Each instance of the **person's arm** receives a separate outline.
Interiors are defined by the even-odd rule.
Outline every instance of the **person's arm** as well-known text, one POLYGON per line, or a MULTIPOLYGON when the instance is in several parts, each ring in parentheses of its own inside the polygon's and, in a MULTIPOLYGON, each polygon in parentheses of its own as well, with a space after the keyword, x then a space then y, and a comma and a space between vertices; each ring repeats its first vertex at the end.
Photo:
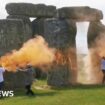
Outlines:
POLYGON ((36 77, 36 68, 32 68, 33 76, 35 79, 36 77))
POLYGON ((23 69, 19 68, 16 70, 25 72, 29 69, 23 69))
POLYGON ((0 69, 3 73, 4 72, 7 70, 3 67, 1 67, 0 69))

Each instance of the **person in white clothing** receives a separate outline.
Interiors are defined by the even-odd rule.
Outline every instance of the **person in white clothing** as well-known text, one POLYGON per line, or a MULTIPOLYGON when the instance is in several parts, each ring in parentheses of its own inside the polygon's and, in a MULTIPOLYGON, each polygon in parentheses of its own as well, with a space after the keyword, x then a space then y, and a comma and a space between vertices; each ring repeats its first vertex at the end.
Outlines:
POLYGON ((102 83, 105 83, 105 57, 103 57, 101 61, 101 67, 103 74, 103 78, 102 83))
POLYGON ((4 74, 5 70, 1 65, 0 68, 0 90, 4 89, 3 88, 4 82, 3 72, 4 74))

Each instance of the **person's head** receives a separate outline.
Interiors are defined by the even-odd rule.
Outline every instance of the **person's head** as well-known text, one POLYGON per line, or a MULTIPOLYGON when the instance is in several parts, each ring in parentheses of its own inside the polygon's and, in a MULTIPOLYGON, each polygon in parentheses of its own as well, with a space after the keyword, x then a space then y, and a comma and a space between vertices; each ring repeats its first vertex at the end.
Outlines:
POLYGON ((26 68, 30 68, 33 67, 29 64, 27 64, 26 68))
POLYGON ((1 63, 0 66, 1 67, 2 67, 1 63))
POLYGON ((102 58, 103 59, 105 59, 104 55, 102 58))
POLYGON ((25 68, 21 66, 18 68, 23 69, 25 68))

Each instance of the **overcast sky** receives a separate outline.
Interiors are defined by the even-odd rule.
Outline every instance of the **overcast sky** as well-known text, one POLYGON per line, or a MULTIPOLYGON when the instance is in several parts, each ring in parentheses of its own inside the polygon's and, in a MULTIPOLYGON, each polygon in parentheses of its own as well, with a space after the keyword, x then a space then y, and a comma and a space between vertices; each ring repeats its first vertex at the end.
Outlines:
MULTIPOLYGON (((16 3, 20 2, 35 3, 33 4, 42 3, 49 5, 54 5, 58 7, 56 8, 59 8, 65 6, 89 6, 93 8, 96 8, 102 10, 102 11, 105 16, 105 0, 0 0, 0 19, 2 19, 6 18, 7 14, 5 9, 5 5, 8 3, 13 2, 18 2, 16 3)), ((79 50, 79 51, 84 52, 88 51, 87 50, 87 46, 86 48, 87 44, 86 40, 86 35, 85 35, 82 33, 78 34, 78 35, 76 39, 77 41, 77 46, 79 50)), ((103 24, 105 24, 105 18, 102 20, 103 24)), ((83 28, 82 25, 81 28, 83 28)), ((85 28, 84 30, 86 30, 85 28)))

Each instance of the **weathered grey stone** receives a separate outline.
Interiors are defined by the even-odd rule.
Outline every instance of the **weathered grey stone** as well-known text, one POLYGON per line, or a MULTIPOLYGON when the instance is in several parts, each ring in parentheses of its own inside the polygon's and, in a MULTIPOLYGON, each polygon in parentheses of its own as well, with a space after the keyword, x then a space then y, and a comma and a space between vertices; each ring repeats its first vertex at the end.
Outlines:
POLYGON ((19 15, 9 15, 8 14, 7 19, 21 19, 25 22, 23 23, 31 23, 31 22, 29 18, 30 17, 19 15))
POLYGON ((6 5, 6 9, 8 14, 13 15, 22 15, 30 17, 54 17, 56 14, 56 7, 55 6, 47 5, 49 6, 42 4, 38 4, 34 5, 36 4, 26 3, 10 3, 6 5))
POLYGON ((101 64, 102 56, 99 49, 102 49, 103 51, 103 46, 102 48, 101 44, 98 43, 99 40, 100 42, 103 37, 104 39, 103 35, 105 35, 105 25, 103 25, 100 21, 96 21, 94 22, 90 22, 90 24, 88 32, 88 42, 89 54, 88 56, 90 57, 90 61, 89 63, 91 64, 89 68, 88 69, 91 73, 90 77, 91 81, 90 80, 88 84, 102 84, 103 78, 103 74, 101 68, 101 64))
MULTIPOLYGON (((48 73, 47 83, 50 85, 55 86, 66 86, 72 84, 77 84, 77 64, 76 53, 75 48, 68 48, 70 49, 61 50, 64 57, 63 59, 63 63, 58 64, 60 63, 57 63, 56 65, 56 63, 52 65, 52 66, 48 73)), ((60 62, 60 60, 58 61, 60 62)))
POLYGON ((65 7, 58 9, 58 13, 60 18, 66 18, 73 19, 77 21, 96 21, 102 19, 103 19, 103 15, 101 10, 96 9, 85 6, 82 7, 82 6, 78 7, 65 7))
POLYGON ((70 57, 71 60, 70 61, 69 60, 67 66, 66 64, 62 65, 62 64, 60 65, 56 64, 52 66, 53 67, 49 70, 48 77, 48 84, 54 86, 62 86, 69 85, 71 81, 71 83, 72 83, 76 82, 76 78, 77 77, 76 73, 77 71, 75 69, 76 61, 75 63, 76 59, 75 42, 76 30, 76 26, 75 22, 71 20, 60 19, 56 19, 54 18, 50 19, 40 18, 42 19, 37 19, 32 22, 33 26, 33 35, 38 34, 43 36, 48 43, 50 47, 52 47, 56 48, 62 52, 65 57, 65 59, 69 59, 67 58, 70 57), (67 50, 72 47, 73 49, 68 51, 67 52, 67 50), (67 53, 69 55, 68 52, 69 52, 71 56, 67 56, 66 57, 67 53), (74 75, 71 77, 69 76, 71 75, 69 74, 74 75), (71 61, 73 61, 72 64, 70 64, 71 61), (71 66, 72 65, 72 69, 71 71, 71 66), (74 78, 73 76, 74 76, 75 76, 74 78))
POLYGON ((59 65, 55 66, 57 65, 53 66, 53 68, 49 71, 48 76, 48 80, 47 81, 48 85, 55 86, 65 86, 70 85, 70 71, 66 65, 65 66, 61 65, 59 65))
MULTIPOLYGON (((11 50, 20 48, 23 43, 27 40, 31 38, 32 36, 31 37, 32 32, 30 32, 28 25, 26 27, 23 21, 18 19, 3 19, 5 20, 0 20, 0 56, 4 55, 6 53, 11 51, 11 50)), ((6 71, 5 76, 5 87, 14 88, 14 89, 17 88, 23 87, 23 78, 22 80, 23 76, 21 73, 7 73, 6 71)))
POLYGON ((88 48, 91 48, 95 46, 95 39, 99 36, 100 36, 101 33, 105 33, 105 26, 99 21, 93 21, 95 22, 90 22, 88 33, 88 48))
POLYGON ((29 74, 27 77, 27 73, 26 73, 23 71, 20 71, 16 72, 6 72, 4 73, 5 83, 5 88, 8 89, 6 88, 11 89, 15 89, 22 88, 20 89, 25 88, 25 84, 26 86, 25 81, 28 79, 34 78, 35 73, 33 71, 33 74, 29 74))
POLYGON ((45 18, 38 18, 32 21, 32 25, 33 37, 36 35, 43 35, 44 33, 44 21, 47 19, 45 18))
POLYGON ((24 78, 24 73, 19 71, 20 72, 6 72, 4 73, 5 83, 5 87, 3 88, 10 89, 14 89, 12 90, 19 88, 24 88, 24 80, 25 76, 24 78))
POLYGON ((19 48, 22 44, 23 42, 30 38, 31 38, 31 36, 32 32, 30 31, 28 26, 25 26, 24 22, 22 20, 16 19, 9 19, 11 20, 7 19, 7 21, 5 18, 4 20, 0 20, 0 46, 1 54, 3 50, 3 53, 9 51, 10 51, 15 48, 19 48))
POLYGON ((30 35, 32 38, 32 24, 29 18, 30 17, 18 15, 10 15, 6 17, 8 18, 6 19, 18 19, 23 21, 24 27, 25 29, 24 30, 26 35, 30 35))
POLYGON ((38 34, 43 36, 49 44, 49 46, 57 48, 67 48, 71 46, 74 46, 75 44, 76 29, 76 25, 74 21, 71 20, 59 19, 54 18, 50 19, 46 19, 42 18, 44 19, 40 18, 42 19, 37 19, 32 22, 33 26, 33 35, 38 34))

